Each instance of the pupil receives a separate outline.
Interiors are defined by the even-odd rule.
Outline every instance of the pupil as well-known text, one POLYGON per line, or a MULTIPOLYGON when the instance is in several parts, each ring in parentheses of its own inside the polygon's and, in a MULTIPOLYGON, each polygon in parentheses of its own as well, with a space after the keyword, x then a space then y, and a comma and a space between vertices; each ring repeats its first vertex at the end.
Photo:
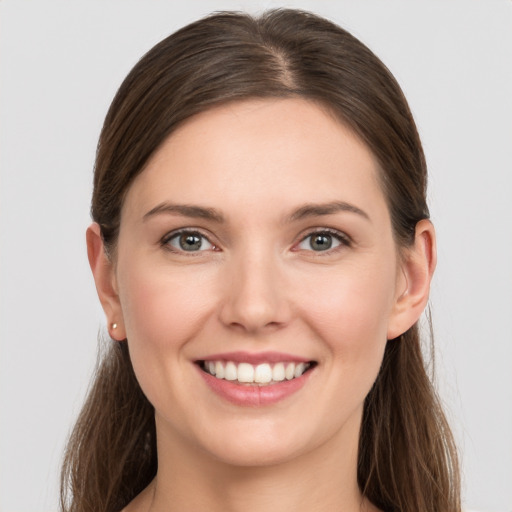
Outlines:
POLYGON ((179 241, 180 242, 180 246, 183 250, 188 251, 193 251, 201 249, 202 242, 201 237, 195 234, 182 234, 179 241))
POLYGON ((311 240, 311 246, 314 250, 323 251, 330 249, 332 245, 332 236, 323 234, 319 234, 313 236, 311 240))

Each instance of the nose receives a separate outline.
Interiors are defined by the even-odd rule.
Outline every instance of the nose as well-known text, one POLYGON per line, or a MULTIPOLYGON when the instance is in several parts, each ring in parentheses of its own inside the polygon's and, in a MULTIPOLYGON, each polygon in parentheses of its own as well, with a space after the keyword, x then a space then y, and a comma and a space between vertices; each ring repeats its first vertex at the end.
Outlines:
POLYGON ((220 319, 224 325, 249 333, 255 334, 281 328, 289 322, 291 309, 289 302, 286 298, 286 288, 284 284, 282 264, 274 257, 261 251, 259 255, 241 256, 235 261, 231 261, 224 282, 224 299, 221 304, 220 319))

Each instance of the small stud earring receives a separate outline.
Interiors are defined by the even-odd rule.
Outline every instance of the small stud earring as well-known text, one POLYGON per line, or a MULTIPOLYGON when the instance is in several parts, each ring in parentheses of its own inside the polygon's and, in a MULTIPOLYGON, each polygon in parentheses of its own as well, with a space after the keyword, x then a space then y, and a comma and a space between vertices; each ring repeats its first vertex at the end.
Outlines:
POLYGON ((112 329, 115 329, 113 330, 117 329, 118 326, 117 323, 113 323, 112 325, 112 329))

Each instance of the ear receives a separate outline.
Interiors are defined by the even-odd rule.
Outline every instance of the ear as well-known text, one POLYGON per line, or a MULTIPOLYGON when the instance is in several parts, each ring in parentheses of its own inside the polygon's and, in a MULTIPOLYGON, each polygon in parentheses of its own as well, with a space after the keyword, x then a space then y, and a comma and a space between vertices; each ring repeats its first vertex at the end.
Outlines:
POLYGON ((120 302, 117 289, 117 285, 115 271, 115 266, 106 254, 104 244, 101 235, 100 227, 97 223, 93 223, 87 230, 86 235, 87 250, 89 262, 94 278, 98 295, 106 316, 109 333, 112 338, 119 341, 126 339, 126 335, 120 302))
POLYGON ((436 265, 437 260, 435 230, 432 224, 429 220, 424 219, 417 223, 416 227, 414 244, 410 247, 406 248, 402 256, 397 284, 395 302, 388 326, 387 338, 390 340, 396 338, 413 326, 420 317, 428 302, 431 281, 436 265))

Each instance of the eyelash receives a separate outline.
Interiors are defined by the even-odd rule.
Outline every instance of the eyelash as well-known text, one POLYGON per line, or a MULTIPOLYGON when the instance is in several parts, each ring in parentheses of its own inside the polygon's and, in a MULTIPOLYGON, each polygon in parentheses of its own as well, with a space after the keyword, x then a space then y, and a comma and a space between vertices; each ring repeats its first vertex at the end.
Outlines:
POLYGON ((316 235, 326 235, 336 240, 340 244, 333 248, 329 247, 328 249, 321 251, 315 251, 311 249, 304 249, 315 254, 315 256, 320 256, 329 255, 334 253, 344 248, 351 247, 353 242, 351 238, 346 234, 331 228, 320 228, 315 230, 311 231, 301 238, 298 244, 295 245, 293 250, 297 251, 302 249, 297 246, 303 243, 308 239, 316 235))
MULTIPOLYGON (((316 256, 320 256, 333 253, 343 248, 352 246, 352 241, 350 237, 343 233, 330 228, 319 228, 308 233, 300 239, 298 243, 293 246, 292 251, 305 250, 309 252, 316 253, 316 256), (330 247, 325 250, 315 251, 312 249, 302 249, 297 246, 303 243, 309 238, 317 235, 326 235, 335 239, 340 244, 332 248, 330 247)), ((161 245, 166 249, 172 252, 179 253, 188 253, 188 255, 197 255, 205 250, 198 250, 188 251, 184 249, 179 249, 170 245, 170 241, 184 235, 191 236, 196 236, 202 239, 201 245, 205 241, 212 246, 206 250, 219 250, 217 246, 211 242, 207 236, 197 229, 182 229, 166 234, 161 240, 161 245)))
POLYGON ((176 239, 184 235, 191 236, 196 236, 202 239, 202 243, 205 241, 212 246, 208 250, 219 250, 209 239, 209 238, 200 231, 196 229, 182 229, 180 230, 171 232, 166 235, 162 238, 160 243, 165 249, 175 253, 188 253, 188 255, 197 255, 205 250, 189 251, 185 250, 174 247, 170 244, 171 240, 176 239))

